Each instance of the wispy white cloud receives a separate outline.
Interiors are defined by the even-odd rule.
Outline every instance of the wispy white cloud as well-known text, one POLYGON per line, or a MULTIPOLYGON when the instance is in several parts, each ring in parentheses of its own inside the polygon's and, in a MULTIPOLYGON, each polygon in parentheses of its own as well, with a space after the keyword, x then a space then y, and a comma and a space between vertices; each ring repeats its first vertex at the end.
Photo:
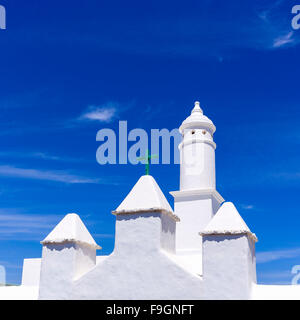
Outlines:
POLYGON ((292 31, 288 33, 275 39, 273 43, 273 48, 277 48, 282 47, 288 44, 291 44, 296 41, 295 40, 293 37, 293 31, 292 31))
POLYGON ((109 122, 115 117, 116 111, 115 109, 101 108, 94 107, 92 110, 86 113, 82 116, 82 119, 95 120, 103 122, 109 122))
POLYGON ((249 210, 254 209, 254 205, 248 204, 241 204, 240 207, 245 210, 249 210))
POLYGON ((300 257, 300 248, 295 248, 291 249, 277 250, 271 251, 257 252, 256 256, 257 262, 258 263, 265 263, 269 262, 283 259, 287 259, 291 258, 300 257))
POLYGON ((286 5, 283 0, 279 0, 272 3, 268 3, 266 7, 259 11, 257 15, 259 19, 258 21, 259 29, 257 35, 257 39, 261 38, 263 40, 262 44, 262 48, 267 49, 273 50, 289 46, 289 47, 294 46, 299 44, 299 40, 296 36, 292 30, 291 25, 291 16, 288 14, 286 5))
POLYGON ((15 213, 15 210, 2 208, 0 211, 0 240, 32 240, 41 241, 51 230, 63 217, 63 215, 51 214, 27 214, 15 213))
POLYGON ((292 280, 294 276, 294 274, 292 274, 291 269, 290 270, 270 271, 258 271, 257 274, 258 283, 263 284, 270 284, 274 285, 278 284, 283 285, 290 285, 292 280))
MULTIPOLYGON (((30 241, 39 241, 43 240, 64 217, 67 213, 58 214, 52 213, 54 214, 34 214, 22 213, 22 209, 18 208, 0 208, 0 240, 10 240, 19 241, 23 240, 30 241)), ((83 220, 85 225, 88 226, 94 225, 101 223, 99 220, 95 221, 86 218, 90 215, 85 214, 80 216, 83 220)), ((97 234, 92 237, 109 238, 114 236, 110 234, 97 234)))
POLYGON ((278 9, 283 2, 285 0, 279 0, 271 3, 268 3, 266 8, 259 12, 258 15, 261 19, 268 22, 270 21, 270 17, 273 11, 278 9))
POLYGON ((68 162, 89 162, 86 159, 73 157, 65 156, 59 155, 61 156, 51 154, 44 152, 31 152, 26 150, 22 151, 4 151, 0 152, 0 156, 3 158, 7 158, 22 159, 26 158, 27 159, 37 159, 53 161, 68 162))
MULTIPOLYGON (((13 231, 20 233, 20 228, 29 228, 33 231, 32 229, 40 229, 49 228, 49 224, 52 224, 59 221, 60 216, 56 215, 44 215, 26 214, 28 215, 22 214, 4 214, 5 209, 1 209, 0 216, 0 228, 6 227, 6 230, 1 230, 1 233, 6 232, 4 233, 9 233, 12 231, 8 228, 19 228, 13 231)), ((6 210, 9 212, 9 209, 6 210)))
POLYGON ((89 106, 85 112, 80 116, 78 120, 83 121, 81 120, 89 121, 110 122, 116 118, 118 113, 118 107, 119 107, 118 103, 113 103, 111 102, 104 105, 98 106, 89 106))
MULTIPOLYGON (((82 32, 66 33, 61 32, 57 37, 49 37, 43 40, 53 45, 64 45, 70 41, 88 48, 91 44, 94 48, 133 54, 173 56, 212 57, 219 60, 220 55, 224 60, 240 53, 236 49, 250 48, 256 50, 274 50, 282 47, 273 47, 274 39, 291 31, 291 7, 284 1, 270 1, 255 2, 243 1, 243 9, 236 5, 235 1, 228 1, 218 4, 219 10, 215 10, 215 3, 211 1, 202 1, 191 11, 186 7, 181 13, 180 19, 170 11, 162 12, 155 17, 134 19, 128 24, 127 19, 131 19, 126 15, 120 17, 118 25, 105 17, 97 20, 97 28, 93 28, 94 32, 82 30, 82 32)), ((42 38, 48 27, 44 27, 44 31, 31 29, 30 33, 36 42, 42 38)), ((294 41, 289 45, 295 45, 300 42, 294 41)))
POLYGON ((29 157, 31 155, 33 157, 41 159, 50 160, 61 160, 61 158, 57 156, 50 155, 46 153, 42 152, 34 152, 30 154, 29 153, 29 157))
POLYGON ((273 172, 271 173, 271 177, 277 179, 288 181, 295 181, 300 180, 300 172, 294 171, 296 172, 273 172))
POLYGON ((16 167, 8 165, 0 165, 0 176, 31 179, 38 180, 54 181, 59 182, 71 184, 90 183, 101 183, 100 179, 90 178, 77 175, 73 175, 68 173, 64 171, 53 171, 33 169, 29 169, 16 167))
POLYGON ((291 278, 292 276, 291 270, 284 270, 282 271, 267 271, 261 272, 260 271, 259 276, 264 278, 265 279, 275 279, 279 280, 285 278, 291 278))
POLYGON ((6 157, 25 158, 32 158, 48 160, 61 160, 61 158, 57 156, 46 154, 48 153, 40 152, 29 152, 23 151, 25 152, 6 151, 2 151, 0 154, 1 157, 6 157))

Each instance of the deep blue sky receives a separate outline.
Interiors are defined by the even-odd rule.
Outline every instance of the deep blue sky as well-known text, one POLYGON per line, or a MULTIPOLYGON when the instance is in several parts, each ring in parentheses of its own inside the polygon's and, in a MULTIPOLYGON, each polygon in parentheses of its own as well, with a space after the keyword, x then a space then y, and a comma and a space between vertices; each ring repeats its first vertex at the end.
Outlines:
MULTIPOLYGON (((23 258, 41 257, 41 241, 66 213, 77 212, 102 248, 102 254, 111 253, 114 243, 114 217, 110 212, 117 207, 144 171, 143 165, 99 165, 95 158, 97 148, 96 133, 101 128, 118 128, 118 120, 127 120, 129 129, 177 128, 189 114, 195 100, 200 100, 205 113, 216 125, 216 165, 218 190, 227 201, 232 201, 253 232, 257 233, 258 279, 259 283, 290 283, 292 266, 300 263, 299 209, 298 204, 300 189, 300 111, 299 107, 300 41, 300 30, 294 31, 291 26, 291 8, 298 2, 292 1, 143 1, 32 1, 0 0, 7 10, 7 30, 0 30, 0 182, 0 261, 7 269, 7 281, 20 284, 23 258), (88 119, 85 115, 93 110, 104 111, 104 121, 88 119)), ((151 172, 172 204, 172 199, 167 192, 179 189, 179 165, 152 165, 151 172)))

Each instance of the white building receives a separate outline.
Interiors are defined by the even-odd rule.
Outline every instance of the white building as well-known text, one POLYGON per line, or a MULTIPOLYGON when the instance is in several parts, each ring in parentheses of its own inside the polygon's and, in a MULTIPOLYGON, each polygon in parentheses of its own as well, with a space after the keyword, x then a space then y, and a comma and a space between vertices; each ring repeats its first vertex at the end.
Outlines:
POLYGON ((95 242, 78 215, 69 213, 42 242, 43 247, 41 259, 24 259, 22 285, 18 287, 8 287, 0 288, 0 298, 13 299, 197 299, 300 299, 300 286, 274 286, 260 285, 256 284, 255 234, 251 232, 233 204, 225 201, 216 189, 215 166, 215 153, 216 145, 212 138, 216 129, 213 123, 203 113, 197 101, 191 115, 181 124, 180 131, 183 137, 179 146, 181 159, 180 176, 180 190, 171 192, 174 199, 174 212, 152 176, 142 176, 116 210, 112 212, 116 218, 115 247, 113 253, 107 256, 96 256, 96 250, 101 249, 95 242))

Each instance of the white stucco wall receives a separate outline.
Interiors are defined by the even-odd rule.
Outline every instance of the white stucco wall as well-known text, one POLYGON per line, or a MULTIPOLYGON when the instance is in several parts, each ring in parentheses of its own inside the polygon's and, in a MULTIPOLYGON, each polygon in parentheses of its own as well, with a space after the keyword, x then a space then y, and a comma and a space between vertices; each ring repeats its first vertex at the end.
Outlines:
POLYGON ((176 226, 178 222, 175 221, 167 215, 163 214, 161 214, 161 248, 162 248, 173 253, 175 253, 176 245, 175 241, 176 231, 176 226))
POLYGON ((74 283, 72 294, 72 299, 199 299, 203 293, 201 289, 202 282, 201 277, 191 273, 182 267, 174 263, 169 257, 170 253, 166 254, 161 248, 161 231, 162 225, 161 218, 159 213, 146 213, 141 214, 137 214, 117 216, 116 227, 116 240, 114 252, 89 272, 74 283))
POLYGON ((194 252, 187 252, 179 255, 172 253, 172 250, 164 251, 161 247, 172 248, 174 227, 171 217, 155 212, 138 214, 117 215, 117 236, 116 247, 112 255, 94 257, 94 253, 76 244, 54 244, 44 246, 43 251, 41 287, 29 285, 37 283, 41 263, 41 259, 25 259, 24 264, 22 286, 0 288, 0 299, 78 299, 108 299, 112 300, 127 299, 156 299, 160 300, 169 299, 294 299, 300 299, 300 286, 267 286, 255 284, 255 244, 253 238, 246 235, 214 235, 204 236, 203 251, 203 262, 204 270, 202 276, 202 256, 194 252))
POLYGON ((251 256, 248 238, 248 235, 211 235, 207 236, 203 236, 203 276, 205 295, 205 299, 249 299, 251 296, 251 286, 253 282, 252 275, 252 267, 253 269, 252 261, 249 260, 249 256, 251 256))
POLYGON ((180 190, 205 189, 215 189, 216 185, 215 170, 215 152, 214 145, 208 142, 202 133, 202 129, 195 130, 195 136, 187 138, 186 134, 180 147, 181 164, 180 168, 180 190), (203 137, 196 137, 196 135, 203 135, 203 137))
POLYGON ((39 258, 37 259, 24 259, 23 265, 22 276, 22 286, 39 286, 40 276, 41 259, 39 258))
POLYGON ((26 286, 20 285, 22 286, 16 286, 0 287, 0 300, 37 300, 38 298, 39 287, 37 286, 26 286))
POLYGON ((43 246, 42 252, 41 273, 39 295, 39 299, 68 299, 71 294, 71 286, 73 277, 74 269, 74 262, 76 253, 76 249, 74 244, 54 244, 43 246))
POLYGON ((254 238, 248 237, 248 246, 249 244, 248 257, 249 274, 248 276, 249 282, 249 286, 252 286, 252 284, 257 282, 256 265, 256 250, 254 238))
POLYGON ((117 215, 116 218, 115 252, 125 256, 131 256, 133 251, 138 250, 139 253, 144 250, 147 251, 156 250, 160 248, 161 242, 161 228, 162 230, 161 222, 160 213, 150 213, 137 214, 133 214, 117 215))
POLYGON ((252 286, 251 299, 256 300, 300 300, 300 285, 261 285, 255 284, 252 286))
POLYGON ((176 252, 179 254, 191 251, 198 252, 200 255, 202 251, 202 241, 199 232, 203 230, 210 221, 219 207, 213 196, 208 194, 203 194, 180 196, 180 192, 173 192, 170 194, 174 195, 174 213, 181 219, 176 225, 176 252))
POLYGON ((80 278, 80 277, 93 268, 96 264, 96 251, 95 249, 88 246, 82 245, 78 245, 77 243, 76 248, 75 264, 74 269, 74 279, 80 278))
POLYGON ((39 299, 68 299, 71 297, 73 281, 92 268, 96 262, 96 252, 95 248, 91 248, 74 243, 60 243, 58 244, 48 244, 43 246, 41 268, 40 278, 39 299))
POLYGON ((132 255, 128 257, 121 256, 117 253, 114 253, 88 273, 74 283, 72 299, 110 299, 114 300, 123 299, 134 299, 132 300, 142 299, 200 299, 203 292, 201 289, 201 278, 190 273, 178 266, 163 253, 163 251, 153 250, 146 254, 132 255))

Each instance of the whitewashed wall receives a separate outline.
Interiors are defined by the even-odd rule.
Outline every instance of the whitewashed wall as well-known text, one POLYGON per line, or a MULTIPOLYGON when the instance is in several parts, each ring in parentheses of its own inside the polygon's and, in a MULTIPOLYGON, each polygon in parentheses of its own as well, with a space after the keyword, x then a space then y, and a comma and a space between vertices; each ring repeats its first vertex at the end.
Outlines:
POLYGON ((39 294, 39 299, 69 299, 72 295, 72 285, 74 280, 89 271, 93 267, 95 266, 96 260, 96 249, 74 243, 62 243, 60 244, 48 244, 43 246, 41 268, 39 294))
POLYGON ((202 282, 200 277, 189 272, 173 262, 161 249, 161 236, 162 222, 159 214, 155 213, 129 215, 117 216, 116 229, 116 242, 114 252, 84 276, 74 282, 72 293, 72 299, 183 299, 199 299, 203 293, 201 289, 202 282))
POLYGON ((41 259, 39 258, 37 259, 24 259, 22 273, 22 286, 39 286, 40 278, 41 259))
POLYGON ((248 259, 251 255, 248 237, 247 235, 210 235, 208 236, 203 236, 203 276, 205 295, 205 299, 250 299, 251 295, 251 286, 255 281, 253 271, 252 259, 248 259))
POLYGON ((187 251, 194 251, 201 254, 202 248, 202 241, 200 236, 199 238, 199 233, 203 230, 213 217, 218 208, 217 202, 212 195, 208 195, 202 194, 181 196, 179 192, 173 192, 170 194, 174 195, 174 213, 181 219, 176 225, 176 253, 179 254, 184 253, 187 251))

